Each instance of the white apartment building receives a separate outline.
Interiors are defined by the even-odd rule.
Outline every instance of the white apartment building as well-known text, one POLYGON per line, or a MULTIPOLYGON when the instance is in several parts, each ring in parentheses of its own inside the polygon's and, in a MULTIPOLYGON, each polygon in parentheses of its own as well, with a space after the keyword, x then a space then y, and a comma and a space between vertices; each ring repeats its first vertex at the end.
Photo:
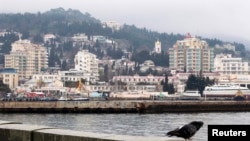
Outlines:
POLYGON ((41 71, 41 69, 46 69, 48 66, 48 56, 47 49, 44 47, 37 44, 34 44, 27 40, 21 40, 14 42, 12 45, 12 49, 10 53, 10 54, 5 55, 5 68, 13 68, 18 71, 16 72, 19 74, 19 78, 22 79, 29 79, 35 74, 39 74, 41 71))
POLYGON ((236 49, 235 45, 230 44, 228 43, 229 44, 224 44, 221 46, 217 44, 216 46, 215 44, 215 48, 224 49, 235 51, 236 49))
POLYGON ((53 74, 47 73, 39 73, 41 74, 36 74, 32 76, 32 79, 37 81, 40 80, 44 81, 45 82, 52 82, 58 80, 60 80, 60 75, 59 77, 58 73, 53 74))
POLYGON ((123 26, 119 23, 115 21, 107 21, 102 23, 103 25, 103 27, 108 27, 112 29, 112 31, 117 31, 121 29, 122 27, 123 26))
POLYGON ((89 80, 94 81, 100 80, 99 79, 99 75, 98 60, 95 54, 93 54, 89 52, 87 51, 89 50, 82 50, 78 52, 75 56, 74 63, 75 61, 75 70, 80 71, 84 72, 83 73, 83 75, 88 75, 90 77, 89 80))
POLYGON ((96 81, 100 79, 98 78, 94 75, 91 73, 89 73, 82 71, 71 69, 68 71, 59 71, 58 73, 60 80, 64 82, 67 81, 78 81, 82 79, 83 79, 87 82, 86 83, 92 82, 93 83, 98 82, 96 81))
POLYGON ((48 43, 51 44, 56 38, 57 37, 53 34, 45 34, 43 37, 43 39, 44 43, 48 43))
POLYGON ((74 34, 73 38, 72 36, 73 46, 82 46, 86 44, 86 45, 89 44, 88 36, 83 33, 79 34, 74 34))
POLYGON ((231 54, 217 54, 214 60, 215 71, 220 73, 223 74, 231 75, 232 74, 240 74, 240 75, 244 74, 248 74, 249 69, 248 62, 242 60, 242 58, 233 58, 231 54))

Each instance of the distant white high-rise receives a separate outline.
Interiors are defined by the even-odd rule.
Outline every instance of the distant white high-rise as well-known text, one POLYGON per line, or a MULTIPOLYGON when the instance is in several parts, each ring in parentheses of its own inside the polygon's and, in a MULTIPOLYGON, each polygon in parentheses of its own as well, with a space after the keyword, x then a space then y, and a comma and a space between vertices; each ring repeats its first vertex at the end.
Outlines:
POLYGON ((93 80, 99 80, 99 75, 98 64, 98 60, 95 54, 93 54, 89 52, 87 51, 89 50, 82 50, 78 52, 75 56, 74 63, 75 61, 75 70, 79 71, 83 71, 85 74, 89 74, 92 78, 93 76, 93 80))

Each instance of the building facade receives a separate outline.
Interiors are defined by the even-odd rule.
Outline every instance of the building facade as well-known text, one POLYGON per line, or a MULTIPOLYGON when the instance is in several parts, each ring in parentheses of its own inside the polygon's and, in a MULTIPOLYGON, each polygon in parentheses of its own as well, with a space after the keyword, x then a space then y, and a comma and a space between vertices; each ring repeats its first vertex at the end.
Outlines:
POLYGON ((4 84, 8 85, 11 90, 12 88, 12 90, 18 86, 18 79, 19 81, 18 76, 18 74, 15 69, 9 68, 3 68, 5 69, 0 69, 0 77, 3 81, 4 84))
POLYGON ((193 37, 192 38, 190 34, 187 34, 186 38, 183 40, 178 40, 175 45, 171 48, 169 50, 169 65, 170 69, 175 69, 179 71, 186 72, 200 72, 198 71, 206 72, 210 72, 214 70, 214 49, 209 47, 206 41, 193 37))
POLYGON ((103 27, 108 27, 112 29, 112 31, 118 31, 119 30, 124 26, 119 23, 115 21, 107 21, 102 23, 103 27))
POLYGON ((35 44, 34 44, 27 40, 20 40, 18 41, 17 41, 12 44, 12 49, 10 53, 10 54, 5 55, 5 68, 13 68, 18 71, 16 72, 19 74, 19 78, 22 79, 29 79, 31 78, 33 74, 37 74, 41 72, 42 69, 44 69, 48 68, 48 55, 47 50, 45 47, 35 44))
POLYGON ((217 54, 214 60, 215 71, 221 73, 219 74, 233 75, 237 74, 239 75, 248 74, 249 70, 249 67, 248 62, 242 60, 242 58, 233 58, 231 54, 217 54))
POLYGON ((96 81, 99 80, 99 73, 98 64, 98 60, 96 56, 96 55, 91 53, 86 50, 82 50, 78 52, 75 56, 74 63, 75 61, 75 70, 80 71, 82 71, 84 75, 85 75, 85 74, 90 76, 91 78, 89 79, 92 79, 96 81))
POLYGON ((131 76, 124 76, 118 75, 120 76, 114 76, 112 80, 114 82, 123 82, 127 84, 132 84, 143 83, 154 84, 156 85, 162 83, 160 82, 165 80, 165 76, 152 76, 154 75, 142 76, 137 75, 131 76))

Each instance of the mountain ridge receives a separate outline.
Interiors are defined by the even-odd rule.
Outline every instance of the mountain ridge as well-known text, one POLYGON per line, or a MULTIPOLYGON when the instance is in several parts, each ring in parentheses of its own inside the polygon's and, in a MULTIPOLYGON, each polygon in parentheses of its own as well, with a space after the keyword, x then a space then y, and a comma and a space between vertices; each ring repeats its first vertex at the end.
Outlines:
MULTIPOLYGON (((159 39, 162 43, 162 47, 166 52, 177 40, 181 40, 186 36, 181 34, 165 33, 161 33, 145 28, 139 28, 134 25, 125 25, 122 29, 118 31, 114 31, 110 28, 103 28, 101 21, 93 17, 88 13, 83 13, 79 10, 71 9, 70 8, 66 10, 60 7, 41 13, 16 13, 17 14, 12 13, 10 14, 6 13, 0 14, 0 29, 4 29, 8 31, 15 31, 19 32, 23 34, 23 38, 29 38, 33 36, 36 36, 49 33, 56 34, 62 36, 71 36, 78 33, 85 33, 87 36, 100 35, 110 38, 117 39, 125 39, 131 43, 131 47, 139 51, 144 49, 151 50, 153 49, 155 41, 159 39)), ((217 43, 224 43, 226 42, 215 38, 206 38, 200 37, 207 41, 209 45, 213 45, 217 43)), ((241 52, 245 50, 245 46, 241 43, 230 43, 235 44, 236 48, 240 48, 241 52)))

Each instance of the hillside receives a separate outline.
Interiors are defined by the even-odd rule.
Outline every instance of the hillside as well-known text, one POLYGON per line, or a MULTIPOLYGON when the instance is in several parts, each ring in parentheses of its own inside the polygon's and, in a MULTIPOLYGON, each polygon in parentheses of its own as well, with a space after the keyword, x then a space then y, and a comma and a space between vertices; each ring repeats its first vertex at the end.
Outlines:
MULTIPOLYGON (((163 50, 166 51, 178 40, 182 40, 186 33, 182 34, 164 33, 155 32, 145 28, 138 28, 134 25, 124 25, 122 29, 118 31, 114 31, 110 28, 103 28, 101 21, 93 17, 88 13, 82 13, 78 10, 70 9, 66 10, 62 8, 58 8, 42 13, 26 13, 22 14, 20 13, 12 14, 4 13, 0 14, 0 31, 14 31, 22 33, 22 38, 24 39, 29 38, 37 41, 41 40, 42 35, 49 33, 52 33, 58 36, 63 37, 69 37, 77 33, 85 33, 87 36, 100 35, 104 36, 108 38, 123 41, 124 41, 126 47, 132 49, 134 53, 146 50, 152 50, 155 42, 158 38, 161 41, 163 50)), ((233 43, 236 47, 236 51, 239 51, 238 55, 249 58, 244 45, 240 43, 233 43)), ((212 48, 217 44, 221 44, 226 43, 221 40, 217 39, 208 39, 204 38, 212 48)), ((0 52, 1 53, 8 53, 9 49, 4 49, 8 52, 0 52)), ((4 42, 6 40, 1 38, 0 42, 4 42)), ((226 53, 231 51, 220 51, 226 53)), ((8 41, 8 47, 10 47, 10 43, 8 41)))

